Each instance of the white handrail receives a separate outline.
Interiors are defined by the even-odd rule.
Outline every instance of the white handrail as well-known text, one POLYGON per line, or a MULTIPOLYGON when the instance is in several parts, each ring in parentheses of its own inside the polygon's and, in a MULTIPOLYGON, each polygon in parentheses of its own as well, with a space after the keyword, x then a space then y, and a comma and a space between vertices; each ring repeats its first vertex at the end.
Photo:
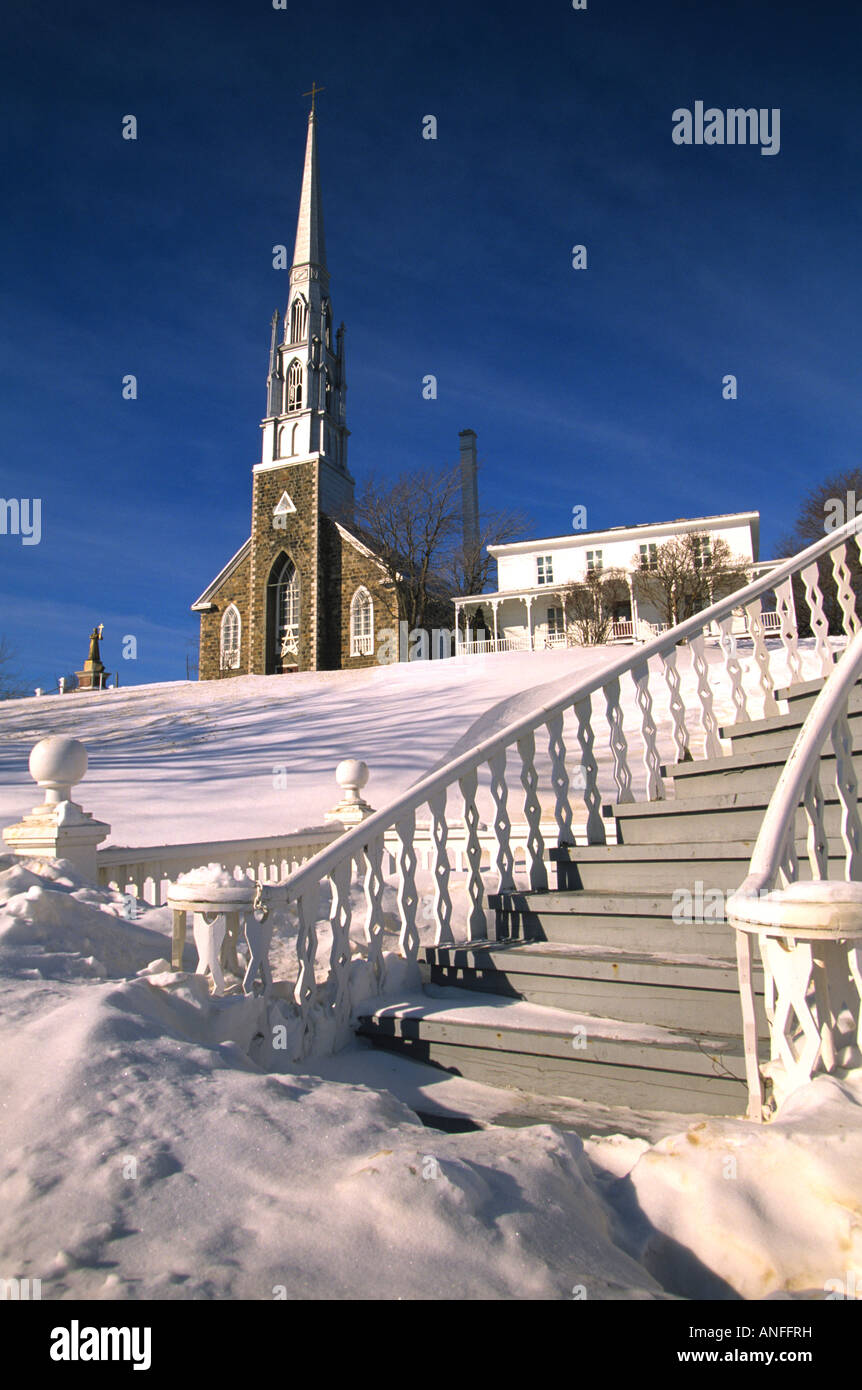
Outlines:
POLYGON ((734 902, 740 908, 746 898, 758 898, 762 891, 771 887, 781 867, 788 836, 793 834, 796 814, 821 755, 825 741, 846 707, 850 691, 862 673, 862 628, 855 635, 819 693, 801 728, 778 780, 762 822, 750 863, 749 873, 741 886, 728 902, 728 911, 734 902))
POLYGON ((853 764, 853 738, 848 717, 850 693, 862 673, 862 632, 860 628, 821 689, 798 734, 773 793, 759 831, 746 879, 727 902, 727 917, 737 932, 737 960, 750 1118, 759 1121, 764 1117, 755 990, 752 969, 752 934, 758 937, 764 972, 765 1011, 770 1031, 770 1063, 775 1099, 809 1080, 819 1064, 832 1071, 847 1041, 862 1042, 859 946, 862 934, 862 828, 858 806, 857 778, 853 764), (841 809, 840 835, 845 849, 844 884, 829 881, 829 846, 820 763, 828 734, 835 754, 835 785, 841 809), (808 822, 807 846, 812 882, 798 884, 799 860, 796 847, 796 819, 802 805, 808 822), (852 1029, 848 1035, 841 1024, 843 1001, 851 1003, 852 1029), (773 891, 779 872, 788 887, 773 891))
POLYGON ((488 761, 495 753, 507 749, 562 712, 608 686, 633 668, 647 663, 652 656, 662 656, 700 634, 710 625, 730 616, 736 608, 751 603, 838 546, 846 537, 858 535, 859 521, 855 518, 768 573, 650 640, 633 652, 629 651, 596 674, 574 683, 563 695, 511 724, 423 779, 347 833, 336 844, 312 857, 286 881, 289 898, 294 899, 349 856, 359 856, 368 843, 425 804, 436 791, 448 789, 465 773, 488 761))
POLYGON ((856 519, 675 627, 656 634, 594 674, 574 680, 562 692, 446 762, 296 869, 281 883, 261 890, 273 904, 294 905, 299 926, 296 941, 298 974, 293 990, 304 1051, 335 1046, 346 1038, 353 1001, 390 988, 389 966, 384 957, 384 935, 390 920, 384 905, 386 841, 394 841, 400 952, 407 969, 395 969, 391 987, 403 988, 406 975, 418 976, 420 898, 417 811, 424 806, 430 811, 433 941, 438 946, 454 944, 451 853, 458 839, 463 848, 467 937, 474 941, 488 936, 486 873, 478 801, 479 773, 487 771, 494 808, 490 822, 498 893, 515 891, 515 861, 509 799, 512 791, 520 797, 525 828, 526 874, 532 891, 548 889, 544 818, 537 761, 536 730, 547 733, 557 842, 562 846, 576 843, 572 792, 578 791, 585 810, 585 833, 588 844, 607 844, 592 698, 600 691, 617 803, 634 800, 630 737, 634 732, 650 800, 664 796, 663 771, 649 662, 656 657, 666 687, 675 760, 686 758, 692 738, 701 739, 708 758, 723 753, 705 637, 716 633, 737 720, 751 719, 748 702, 752 692, 766 716, 777 711, 771 652, 766 640, 761 595, 776 593, 779 642, 789 683, 803 679, 796 622, 793 580, 798 574, 804 589, 820 672, 828 677, 833 666, 819 560, 829 554, 844 634, 850 638, 859 627, 845 541, 852 535, 859 543, 856 519), (357 868, 364 884, 364 967, 356 973, 351 926, 357 868), (318 922, 326 893, 332 942, 326 976, 318 980, 318 922), (683 698, 678 648, 688 643, 694 684, 696 728, 683 698), (752 641, 751 660, 743 667, 736 640, 733 614, 741 608, 748 619, 752 641), (637 710, 635 730, 627 729, 621 678, 633 683, 637 710), (577 744, 572 758, 563 739, 566 715, 574 719, 577 744), (448 794, 462 797, 462 812, 449 823, 448 794), (512 751, 521 765, 512 777, 506 759, 512 751), (746 692, 747 679, 754 678, 755 691, 746 692))

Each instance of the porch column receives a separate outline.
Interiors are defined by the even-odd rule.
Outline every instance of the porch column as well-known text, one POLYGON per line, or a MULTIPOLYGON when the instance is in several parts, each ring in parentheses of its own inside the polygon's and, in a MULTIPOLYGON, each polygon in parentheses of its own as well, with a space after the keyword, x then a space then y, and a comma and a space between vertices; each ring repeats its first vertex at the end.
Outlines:
POLYGON ((458 602, 456 598, 455 603, 455 656, 457 657, 460 653, 460 622, 461 610, 458 602))
POLYGON ((630 595, 630 603, 634 637, 637 639, 639 635, 639 619, 633 581, 631 574, 627 574, 627 579, 630 595))
POLYGON ((499 600, 492 600, 493 625, 494 641, 494 651, 497 652, 498 648, 498 614, 499 600))
POLYGON ((527 611, 527 621, 529 648, 530 651, 534 651, 532 617, 532 611, 533 595, 524 595, 523 598, 525 602, 527 611))
POLYGON ((556 591, 556 596, 559 601, 563 619, 563 634, 566 648, 569 644, 566 601, 564 591, 556 591))

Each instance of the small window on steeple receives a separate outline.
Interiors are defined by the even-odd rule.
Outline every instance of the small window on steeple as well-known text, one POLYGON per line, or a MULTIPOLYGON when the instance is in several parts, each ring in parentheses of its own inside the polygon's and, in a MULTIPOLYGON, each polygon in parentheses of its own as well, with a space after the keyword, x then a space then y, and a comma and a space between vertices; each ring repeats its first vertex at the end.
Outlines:
POLYGON ((332 350, 332 316, 331 307, 329 301, 325 301, 323 308, 323 317, 324 339, 325 345, 327 349, 332 350))
POLYGON ((290 327, 290 342, 295 343, 304 341, 306 325, 306 304, 301 295, 297 295, 291 306, 290 327))
POLYGON ((293 411, 302 409, 303 399, 303 380, 302 365, 295 359, 290 365, 287 382, 287 411, 293 411))

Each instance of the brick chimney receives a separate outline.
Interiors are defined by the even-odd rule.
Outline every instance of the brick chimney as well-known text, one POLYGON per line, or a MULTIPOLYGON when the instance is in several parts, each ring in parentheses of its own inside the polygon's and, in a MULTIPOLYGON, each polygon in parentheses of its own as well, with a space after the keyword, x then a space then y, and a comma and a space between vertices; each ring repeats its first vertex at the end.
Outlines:
POLYGON ((472 429, 466 429, 459 432, 460 447, 463 541, 465 552, 469 553, 479 544, 479 533, 476 434, 472 429))

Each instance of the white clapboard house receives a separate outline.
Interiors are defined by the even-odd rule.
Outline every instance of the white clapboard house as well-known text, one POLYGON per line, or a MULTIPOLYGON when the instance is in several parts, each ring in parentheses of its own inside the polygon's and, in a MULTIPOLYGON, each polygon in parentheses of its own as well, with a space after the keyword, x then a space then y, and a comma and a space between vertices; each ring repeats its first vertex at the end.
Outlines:
MULTIPOLYGON (((581 531, 557 537, 489 546, 489 552, 497 563, 497 591, 455 598, 460 653, 467 654, 492 651, 535 650, 572 644, 573 636, 565 617, 565 589, 573 583, 582 582, 590 571, 615 569, 624 572, 628 581, 628 594, 615 604, 610 639, 615 642, 647 641, 665 627, 665 616, 639 594, 633 580, 639 568, 650 569, 655 563, 659 546, 671 539, 687 533, 703 536, 705 546, 720 538, 726 542, 734 558, 746 566, 752 579, 766 572, 778 562, 759 561, 759 511, 735 513, 629 526, 618 526, 600 531, 581 531)), ((779 623, 776 615, 764 614, 764 627, 779 623)), ((745 632, 746 617, 741 611, 738 617, 739 632, 745 632)))

